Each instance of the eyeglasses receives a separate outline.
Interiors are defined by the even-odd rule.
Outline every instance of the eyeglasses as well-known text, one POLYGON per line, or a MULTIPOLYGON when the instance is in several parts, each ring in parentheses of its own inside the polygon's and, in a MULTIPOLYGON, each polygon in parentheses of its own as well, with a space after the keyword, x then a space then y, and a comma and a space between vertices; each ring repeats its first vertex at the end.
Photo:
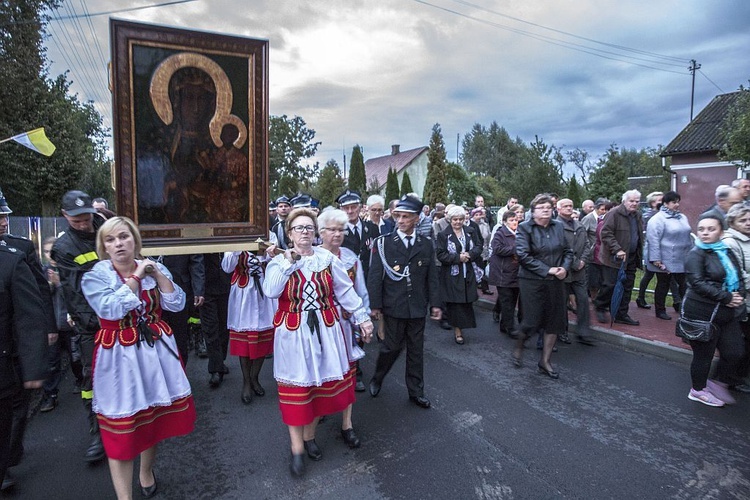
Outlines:
POLYGON ((300 225, 296 226, 291 227, 291 229, 296 233, 314 232, 315 231, 315 227, 311 225, 304 226, 300 225))

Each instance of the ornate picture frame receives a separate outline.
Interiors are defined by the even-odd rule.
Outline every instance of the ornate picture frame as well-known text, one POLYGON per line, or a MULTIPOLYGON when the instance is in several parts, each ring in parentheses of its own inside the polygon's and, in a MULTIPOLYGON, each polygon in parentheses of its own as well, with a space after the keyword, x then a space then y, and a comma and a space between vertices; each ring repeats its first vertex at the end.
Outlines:
POLYGON ((112 53, 111 84, 113 96, 115 165, 114 170, 118 214, 131 218, 140 228, 145 253, 197 253, 247 248, 248 242, 268 237, 268 41, 111 19, 110 27, 112 53))

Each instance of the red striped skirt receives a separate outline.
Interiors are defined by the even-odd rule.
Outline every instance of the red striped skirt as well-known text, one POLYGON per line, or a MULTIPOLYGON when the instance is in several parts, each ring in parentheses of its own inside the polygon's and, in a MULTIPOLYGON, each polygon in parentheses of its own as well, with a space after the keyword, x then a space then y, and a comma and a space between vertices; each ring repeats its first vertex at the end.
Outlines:
POLYGON ((102 415, 97 415, 103 444, 108 457, 117 460, 132 460, 142 452, 152 447, 167 438, 188 434, 193 431, 196 418, 196 414, 192 396, 188 396, 173 402, 170 406, 151 407, 141 411, 130 417, 118 418, 108 418, 102 415))
POLYGON ((253 359, 263 358, 269 354, 273 353, 274 335, 275 328, 271 328, 263 331, 238 331, 230 330, 230 354, 235 356, 246 357, 253 359))
POLYGON ((316 417, 338 413, 342 411, 355 402, 355 370, 351 369, 346 374, 343 380, 339 380, 327 382, 320 386, 306 387, 278 384, 279 404, 283 421, 286 425, 299 426, 310 424, 316 417))

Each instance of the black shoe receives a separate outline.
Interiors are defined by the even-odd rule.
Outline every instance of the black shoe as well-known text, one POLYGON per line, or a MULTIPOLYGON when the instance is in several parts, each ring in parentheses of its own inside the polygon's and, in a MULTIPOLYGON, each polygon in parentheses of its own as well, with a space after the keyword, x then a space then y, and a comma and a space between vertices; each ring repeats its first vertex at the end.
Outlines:
POLYGON ((0 487, 0 491, 5 491, 10 489, 14 487, 17 483, 15 478, 9 469, 7 469, 4 478, 0 487))
POLYGON ((204 359, 208 357, 207 349, 205 339, 202 338, 197 342, 196 347, 196 354, 199 358, 204 359))
POLYGON ((499 323, 500 318, 500 314, 498 312, 494 311, 493 312, 493 322, 495 323, 499 323))
POLYGON ((623 317, 617 317, 614 319, 614 323, 627 325, 636 326, 640 325, 639 321, 633 319, 629 316, 627 315, 623 317))
POLYGON ((223 378, 224 374, 215 372, 210 374, 209 385, 212 388, 216 388, 220 386, 223 381, 223 378))
POLYGON ((431 407, 431 403, 430 400, 423 396, 410 396, 410 401, 416 405, 422 408, 427 409, 431 407))
POLYGON ((251 381, 252 390, 257 396, 262 397, 266 394, 264 389, 256 379, 255 381, 251 381))
POLYGON ((742 384, 735 385, 733 386, 729 386, 729 389, 736 391, 741 393, 750 394, 750 385, 742 383, 742 384))
POLYGON ((353 429, 354 428, 349 428, 351 429, 341 430, 341 435, 348 447, 353 449, 360 447, 361 443, 359 439, 353 429))
POLYGON ((559 377, 559 373, 553 370, 547 370, 541 363, 539 364, 538 365, 538 371, 540 374, 544 374, 553 379, 558 379, 559 377))
POLYGON ((444 319, 441 319, 440 322, 440 327, 445 330, 451 330, 452 328, 452 327, 448 321, 444 319))
POLYGON ((88 463, 93 463, 98 462, 104 459, 106 455, 104 448, 102 443, 100 434, 98 432, 93 435, 92 440, 89 445, 84 456, 84 460, 88 463))
POLYGON ((671 320, 672 318, 664 311, 657 311, 656 313, 656 317, 663 320, 671 320))
POLYGON ((290 471, 293 476, 298 477, 302 476, 305 471, 304 454, 292 454, 290 464, 290 471))
POLYGON ((677 302, 675 303, 673 303, 673 307, 676 313, 679 315, 681 311, 681 303, 677 302))
POLYGON ((381 382, 377 381, 373 376, 369 384, 369 391, 372 397, 377 397, 381 389, 381 382))
POLYGON ((228 366, 225 365, 224 364, 220 373, 224 375, 225 375, 229 374, 229 370, 228 366))
POLYGON ((577 336, 577 341, 582 344, 590 346, 592 346, 596 345, 594 340, 588 335, 584 336, 581 335, 577 336))
POLYGON ((606 311, 598 310, 596 310, 596 315, 598 322, 602 323, 606 323, 607 321, 607 316, 606 311))
POLYGON ((308 441, 304 441, 304 447, 306 451, 309 458, 315 461, 319 461, 323 458, 322 453, 320 449, 314 439, 308 441))
POLYGON ((51 411, 55 409, 57 405, 57 396, 52 395, 48 395, 44 397, 44 398, 40 406, 39 411, 42 412, 47 412, 51 411))
POLYGON ((153 485, 146 487, 139 485, 141 490, 141 496, 146 499, 154 497, 157 494, 158 488, 156 480, 155 473, 153 473, 154 481, 153 485))
POLYGON ((241 395, 241 400, 243 404, 247 405, 251 404, 252 400, 252 395, 253 393, 250 387, 243 386, 243 389, 241 395))
POLYGON ((363 383, 361 379, 358 379, 355 384, 355 391, 358 392, 365 392, 366 390, 365 384, 363 383))
POLYGON ((563 343, 567 344, 571 344, 572 342, 567 332, 561 333, 563 334, 558 335, 558 340, 563 343))
POLYGON ((651 309, 651 305, 650 305, 644 301, 646 300, 642 299, 638 298, 637 300, 636 298, 636 304, 638 308, 645 309, 651 309))

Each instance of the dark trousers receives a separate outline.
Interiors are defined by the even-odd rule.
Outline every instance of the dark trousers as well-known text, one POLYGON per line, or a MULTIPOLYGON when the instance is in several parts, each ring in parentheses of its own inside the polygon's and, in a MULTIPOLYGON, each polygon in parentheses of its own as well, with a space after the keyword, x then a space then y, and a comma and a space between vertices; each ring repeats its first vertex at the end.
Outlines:
POLYGON ((4 478, 5 474, 10 462, 10 454, 11 432, 13 420, 13 394, 0 398, 0 484, 4 478))
POLYGON ((425 323, 425 318, 408 319, 398 318, 383 315, 382 319, 385 325, 385 337, 380 347, 374 378, 381 383, 399 356, 405 345, 406 347, 406 386, 410 397, 424 397, 423 367, 423 346, 425 323))
POLYGON ((518 325, 523 320, 522 306, 519 299, 521 290, 517 287, 503 287, 497 286, 499 310, 500 314, 500 322, 499 329, 502 334, 511 334, 516 328, 516 324, 513 317, 516 313, 516 307, 518 308, 517 315, 518 325))
POLYGON ((655 312, 662 312, 666 310, 666 299, 667 293, 675 282, 677 289, 677 294, 673 293, 673 300, 676 305, 680 302, 686 291, 686 277, 685 273, 654 273, 657 278, 657 282, 654 297, 655 312))
MULTIPOLYGON (((714 322, 718 328, 717 334, 708 342, 701 342, 689 341, 693 354, 690 372, 693 390, 704 390, 708 378, 714 354, 717 348, 720 354, 715 377, 719 381, 733 386, 743 382, 737 375, 745 349, 743 336, 735 309, 726 307, 720 306, 714 322)), ((698 320, 709 320, 715 305, 686 299, 685 310, 685 317, 698 320)))
MULTIPOLYGON (((619 269, 607 266, 602 266, 603 280, 595 302, 596 309, 602 311, 610 310, 610 304, 617 281, 619 269)), ((630 254, 627 260, 623 294, 619 305, 615 311, 609 311, 616 318, 622 318, 628 315, 629 305, 634 284, 637 265, 635 254, 630 254)))
POLYGON ((568 295, 574 295, 576 300, 577 335, 580 337, 585 337, 590 335, 589 327, 590 325, 590 313, 587 282, 583 280, 565 283, 568 295))
POLYGON ((173 331, 174 338, 177 345, 178 351, 184 366, 188 361, 190 333, 188 322, 190 316, 190 312, 194 299, 192 294, 186 294, 186 306, 179 312, 163 311, 162 316, 163 320, 169 324, 173 331))
POLYGON ((750 317, 748 320, 740 323, 740 327, 744 338, 744 353, 737 367, 737 378, 746 378, 750 373, 750 317))
MULTIPOLYGON (((656 273, 644 268, 644 273, 639 284, 639 288, 638 299, 643 302, 645 302, 645 296, 648 286, 656 273)), ((674 278, 669 281, 668 288, 671 290, 673 298, 673 302, 676 306, 681 302, 685 292, 685 286, 676 281, 674 278)), ((658 288, 658 281, 657 286, 658 288)))
POLYGON ((206 343, 208 358, 208 373, 220 373, 224 371, 225 367, 224 362, 227 356, 229 339, 229 332, 227 328, 228 300, 229 294, 213 295, 207 294, 200 309, 201 327, 206 343))

